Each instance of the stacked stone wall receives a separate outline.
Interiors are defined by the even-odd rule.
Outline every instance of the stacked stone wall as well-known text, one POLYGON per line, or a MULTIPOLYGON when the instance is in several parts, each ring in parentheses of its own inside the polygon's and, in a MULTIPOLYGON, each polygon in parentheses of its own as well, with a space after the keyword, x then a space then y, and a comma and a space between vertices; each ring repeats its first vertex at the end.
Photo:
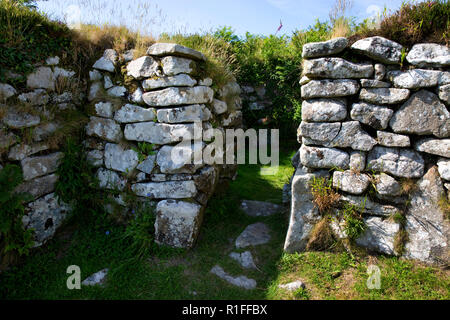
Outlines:
POLYGON ((347 203, 353 204, 362 215, 366 230, 354 242, 372 251, 390 255, 396 255, 427 262, 449 264, 449 241, 448 200, 450 184, 450 114, 448 109, 450 101, 450 51, 448 47, 436 44, 416 44, 408 51, 399 44, 381 37, 361 39, 350 46, 346 38, 338 38, 326 42, 306 44, 303 49, 303 76, 301 80, 302 108, 302 121, 298 130, 298 139, 301 146, 294 162, 297 169, 292 180, 291 220, 284 248, 289 252, 305 250, 316 223, 324 217, 314 202, 311 192, 311 182, 318 177, 329 177, 340 198, 335 206, 330 224, 336 238, 347 238, 342 208, 347 203))

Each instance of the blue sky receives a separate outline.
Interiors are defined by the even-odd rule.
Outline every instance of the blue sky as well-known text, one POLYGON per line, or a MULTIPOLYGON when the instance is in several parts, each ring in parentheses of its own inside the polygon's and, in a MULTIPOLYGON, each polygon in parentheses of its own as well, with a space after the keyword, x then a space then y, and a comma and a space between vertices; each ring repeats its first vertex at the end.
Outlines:
MULTIPOLYGON (((123 24, 135 29, 151 33, 156 36, 163 31, 171 33, 180 31, 189 33, 213 30, 221 26, 232 26, 238 35, 243 35, 247 31, 257 34, 269 35, 276 32, 281 20, 283 24, 280 34, 290 34, 297 29, 303 29, 313 24, 317 18, 323 21, 328 20, 330 9, 334 6, 335 0, 158 0, 118 0, 114 1, 100 0, 51 0, 47 1, 38 1, 38 8, 55 18, 71 21, 82 20, 80 22, 123 24)), ((402 0, 354 0, 352 9, 349 14, 360 20, 372 16, 386 7, 390 10, 394 11, 400 7, 402 0)))

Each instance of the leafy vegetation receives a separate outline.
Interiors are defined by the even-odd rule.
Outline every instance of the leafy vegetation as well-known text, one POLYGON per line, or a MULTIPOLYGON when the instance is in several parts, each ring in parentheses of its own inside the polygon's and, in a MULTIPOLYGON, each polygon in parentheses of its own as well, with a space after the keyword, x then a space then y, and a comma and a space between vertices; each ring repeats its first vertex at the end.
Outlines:
POLYGON ((4 168, 0 170, 0 257, 4 256, 9 252, 16 253, 20 255, 27 255, 34 243, 32 239, 32 229, 25 230, 22 221, 25 211, 24 204, 34 199, 28 194, 15 191, 16 187, 23 182, 23 176, 20 166, 7 164, 4 168))

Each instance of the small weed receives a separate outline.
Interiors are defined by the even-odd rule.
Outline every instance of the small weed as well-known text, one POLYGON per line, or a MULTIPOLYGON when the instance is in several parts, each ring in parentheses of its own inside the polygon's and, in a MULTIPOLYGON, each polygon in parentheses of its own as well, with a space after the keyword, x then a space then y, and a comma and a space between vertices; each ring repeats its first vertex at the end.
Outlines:
POLYGON ((332 186, 332 179, 328 179, 323 177, 318 178, 314 177, 311 183, 311 191, 314 198, 313 202, 318 209, 320 213, 324 214, 329 212, 332 207, 336 204, 340 197, 334 190, 332 186))
POLYGON ((362 218, 362 214, 364 210, 364 204, 362 204, 362 208, 359 208, 352 204, 345 203, 343 209, 339 210, 339 214, 344 218, 345 222, 344 229, 345 233, 350 240, 355 240, 365 231, 366 227, 364 222, 362 218))
POLYGON ((304 288, 302 287, 296 290, 295 290, 293 294, 296 299, 301 300, 308 300, 310 299, 310 295, 308 291, 304 288))

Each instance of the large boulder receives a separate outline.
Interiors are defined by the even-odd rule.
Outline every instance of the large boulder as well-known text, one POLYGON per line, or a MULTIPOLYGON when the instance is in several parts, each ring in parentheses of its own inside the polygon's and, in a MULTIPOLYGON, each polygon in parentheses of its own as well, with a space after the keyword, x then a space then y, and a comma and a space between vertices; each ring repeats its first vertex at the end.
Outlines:
POLYGON ((308 60, 304 60, 303 67, 303 74, 310 78, 327 78, 336 79, 359 78, 371 78, 374 72, 373 64, 359 64, 353 63, 341 58, 318 58, 320 59, 308 60))
POLYGON ((407 258, 420 260, 426 262, 448 264, 450 257, 449 253, 450 223, 446 218, 445 213, 439 204, 445 193, 438 171, 437 167, 432 167, 421 180, 417 183, 417 190, 411 195, 411 199, 406 218, 406 230, 408 234, 408 241, 405 246, 405 251, 404 256, 407 258))
POLYGON ((194 244, 196 238, 202 221, 203 212, 203 208, 198 204, 174 200, 164 200, 159 202, 156 208, 155 236, 155 240, 158 244, 167 245, 178 248, 191 248, 194 244))
POLYGON ((446 46, 433 43, 424 43, 422 44, 415 44, 409 52, 406 59, 410 64, 415 65, 421 67, 425 67, 429 66, 434 67, 445 67, 450 65, 450 49, 446 46))
POLYGON ((400 229, 400 225, 397 223, 388 219, 383 219, 379 217, 367 217, 363 219, 366 227, 364 233, 355 240, 358 245, 374 251, 389 255, 395 255, 399 254, 395 251, 395 240, 396 236, 400 229))
POLYGON ((34 243, 34 247, 40 246, 50 239, 55 233, 57 229, 63 222, 70 210, 70 206, 59 200, 55 193, 51 193, 29 204, 26 209, 26 213, 22 220, 23 224, 26 229, 34 229, 33 237, 34 243))
POLYGON ((306 247, 311 232, 315 225, 321 218, 318 208, 313 204, 313 196, 311 192, 311 182, 316 178, 325 177, 326 179, 329 175, 328 171, 319 171, 312 173, 308 173, 306 168, 302 166, 296 170, 292 180, 291 191, 292 197, 291 206, 291 210, 289 226, 284 246, 284 250, 289 253, 292 253, 298 251, 303 251, 306 247))
POLYGON ((424 172, 424 160, 420 154, 412 150, 396 148, 389 148, 377 146, 371 150, 368 156, 368 162, 367 167, 370 169, 391 174, 398 177, 411 178, 419 178, 423 176, 424 172))
POLYGON ((357 93, 360 87, 359 83, 355 80, 339 79, 341 80, 313 80, 306 84, 301 87, 301 95, 303 99, 316 98, 327 98, 348 96, 353 95, 357 93))
POLYGON ((450 134, 450 114, 445 105, 440 102, 438 96, 426 90, 422 90, 410 96, 411 97, 393 116, 390 122, 390 126, 394 132, 421 135, 430 135, 432 134, 440 138, 448 137, 450 134))
POLYGON ((355 42, 350 48, 369 57, 380 62, 388 64, 395 64, 400 63, 402 52, 403 47, 399 44, 395 42, 379 36, 362 39, 355 42))

